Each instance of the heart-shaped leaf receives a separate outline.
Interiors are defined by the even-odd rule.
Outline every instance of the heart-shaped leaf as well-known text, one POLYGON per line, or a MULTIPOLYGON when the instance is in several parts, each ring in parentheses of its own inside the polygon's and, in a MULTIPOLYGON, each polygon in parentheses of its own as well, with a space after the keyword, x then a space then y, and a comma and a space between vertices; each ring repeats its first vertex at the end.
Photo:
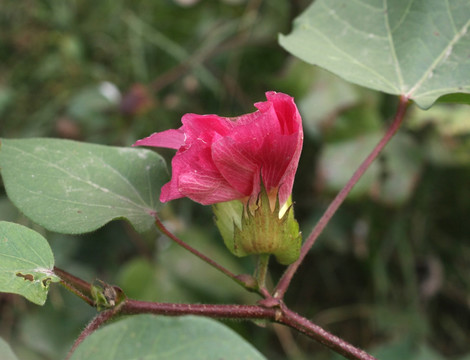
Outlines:
POLYGON ((187 360, 207 359, 242 360, 249 360, 265 359, 260 353, 231 329, 214 320, 200 317, 188 316, 175 318, 159 317, 152 315, 136 315, 112 324, 98 330, 83 341, 72 355, 71 360, 131 360, 135 359, 158 360, 170 359, 187 360))
POLYGON ((127 219, 138 232, 145 232, 152 228, 154 221, 153 214, 161 204, 158 199, 161 187, 165 181, 166 173, 164 161, 158 154, 146 149, 112 147, 57 139, 35 139, 13 140, 3 139, 0 150, 0 169, 8 196, 15 205, 29 218, 49 230, 69 234, 90 232, 115 219, 127 219))
POLYGON ((43 305, 46 300, 50 282, 57 282, 60 280, 53 272, 54 260, 52 252, 46 239, 36 232, 21 225, 0 221, 0 292, 6 292, 18 294, 39 305, 43 305))
POLYGON ((338 0, 317 0, 295 21, 292 33, 287 36, 280 36, 280 44, 291 53, 307 62, 320 66, 351 82, 387 93, 407 96, 423 108, 428 108, 440 97, 447 94, 461 93, 465 103, 470 99, 470 15, 470 2, 466 0, 403 0, 399 1, 375 0, 350 1, 338 0))

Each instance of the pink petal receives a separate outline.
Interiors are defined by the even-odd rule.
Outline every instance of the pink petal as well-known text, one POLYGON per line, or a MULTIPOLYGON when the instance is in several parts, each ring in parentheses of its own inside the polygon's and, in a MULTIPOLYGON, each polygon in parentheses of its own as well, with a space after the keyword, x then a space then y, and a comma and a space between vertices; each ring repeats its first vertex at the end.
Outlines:
POLYGON ((279 124, 274 109, 271 104, 262 103, 261 107, 263 110, 236 118, 236 126, 228 136, 223 137, 212 145, 212 156, 215 164, 220 172, 227 181, 236 189, 247 196, 252 194, 259 189, 261 161, 260 152, 267 136, 279 132, 279 124))
POLYGON ((178 151, 172 161, 172 168, 173 172, 171 181, 162 188, 160 200, 164 202, 186 196, 197 202, 206 205, 242 197, 244 196, 232 188, 221 175, 213 163, 210 153, 210 149, 204 141, 199 140, 191 143, 188 147, 178 151))
POLYGON ((292 98, 284 94, 272 93, 266 93, 269 101, 255 104, 259 111, 236 118, 237 126, 228 136, 222 138, 212 145, 212 155, 214 162, 221 173, 234 188, 246 195, 256 196, 260 190, 260 180, 261 178, 268 192, 274 189, 282 187, 280 191, 280 202, 285 203, 292 189, 294 177, 302 145, 303 136, 301 128, 301 119, 292 98))
POLYGON ((185 139, 185 135, 181 128, 176 130, 172 129, 161 132, 155 133, 143 139, 137 141, 133 146, 144 146, 161 147, 166 148, 179 149, 183 144, 185 139))
POLYGON ((280 125, 283 133, 287 134, 291 134, 295 132, 302 131, 302 127, 301 118, 293 98, 291 96, 281 93, 271 92, 266 93, 267 100, 273 103, 280 125))
POLYGON ((246 138, 243 143, 230 136, 222 138, 212 145, 212 156, 214 163, 221 175, 232 187, 245 196, 251 195, 256 182, 259 182, 260 177, 259 166, 253 157, 254 153, 250 152, 251 142, 246 138))
POLYGON ((263 181, 267 190, 279 187, 289 165, 292 161, 297 147, 297 134, 293 134, 291 135, 280 135, 267 138, 263 147, 260 152, 261 173, 263 181))
POLYGON ((217 115, 199 115, 189 113, 191 114, 185 114, 182 118, 184 132, 189 142, 199 139, 205 141, 206 143, 212 141, 212 137, 216 134, 223 136, 228 134, 235 124, 227 118, 221 117, 217 115))

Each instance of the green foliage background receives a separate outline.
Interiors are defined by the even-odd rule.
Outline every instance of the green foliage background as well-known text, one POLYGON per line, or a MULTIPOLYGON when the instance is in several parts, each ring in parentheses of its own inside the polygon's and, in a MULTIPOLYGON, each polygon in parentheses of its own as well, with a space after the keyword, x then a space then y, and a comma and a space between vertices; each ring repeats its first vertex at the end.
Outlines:
MULTIPOLYGON (((182 114, 189 112, 233 116, 254 111, 253 102, 263 100, 265 90, 283 91, 295 96, 304 120, 305 142, 294 190, 296 216, 305 235, 371 147, 394 111, 397 99, 354 86, 288 55, 277 43, 278 33, 289 33, 292 21, 311 1, 256 0, 186 1, 181 0, 103 1, 5 0, 0 6, 0 137, 58 137, 124 147, 153 132, 178 126, 182 114)), ((374 352, 381 359, 464 359, 470 352, 470 254, 468 210, 470 206, 469 105, 437 105, 425 112, 412 106, 404 127, 333 219, 296 276, 285 300, 293 309, 354 344, 374 352)), ((250 303, 257 299, 163 237, 137 235, 127 223, 116 222, 83 237, 47 233, 58 266, 91 281, 98 278, 122 287, 130 298, 159 301, 227 303, 250 303)), ((17 296, 0 294, 0 336, 6 339, 21 360, 61 359, 74 339, 94 314, 94 310, 58 287, 52 285, 46 307, 38 307, 17 296)), ((211 209, 182 198, 165 207, 162 214, 168 226, 188 242, 236 272, 251 272, 254 266, 250 259, 236 259, 225 249, 213 223, 211 209)), ((261 328, 254 323, 227 323, 271 359, 334 359, 333 354, 306 338, 280 327, 261 328)), ((0 219, 25 224, 45 235, 45 231, 16 211, 2 191, 0 202, 0 219)), ((284 268, 273 263, 272 276, 276 280, 284 268)), ((159 152, 169 160, 173 152, 159 152)))

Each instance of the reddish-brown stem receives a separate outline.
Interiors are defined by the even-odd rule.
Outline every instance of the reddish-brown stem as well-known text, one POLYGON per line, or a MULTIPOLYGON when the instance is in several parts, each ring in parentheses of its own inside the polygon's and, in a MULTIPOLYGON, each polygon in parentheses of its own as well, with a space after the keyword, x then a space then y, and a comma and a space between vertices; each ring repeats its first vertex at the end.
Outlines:
POLYGON ((285 293, 295 273, 307 254, 314 244, 316 240, 337 210, 354 186, 359 180, 368 168, 377 157, 381 151, 397 131, 402 123, 408 104, 408 98, 401 95, 398 107, 393 122, 383 137, 368 156, 359 167, 344 187, 338 194, 329 206, 312 231, 302 246, 299 258, 288 267, 276 286, 274 293, 274 298, 283 299, 285 293))
POLYGON ((273 318, 277 309, 271 308, 267 308, 255 305, 238 305, 232 304, 228 305, 208 304, 191 304, 169 303, 147 302, 128 299, 123 303, 120 314, 130 314, 149 313, 170 316, 193 315, 207 316, 213 318, 242 319, 268 319, 273 318))
POLYGON ((61 269, 54 266, 53 272, 61 279, 61 284, 70 291, 79 297, 86 302, 91 306, 94 306, 94 302, 91 296, 91 284, 81 279, 76 277, 61 269))
POLYGON ((240 280, 240 276, 237 276, 227 269, 215 261, 203 254, 186 243, 180 239, 168 230, 161 221, 156 213, 153 215, 155 219, 155 223, 158 229, 164 234, 179 245, 193 254, 211 266, 215 268, 224 274, 232 279, 239 284, 251 291, 253 291, 252 287, 247 286, 247 284, 240 280))
POLYGON ((322 344, 349 359, 354 360, 375 360, 375 358, 361 349, 357 348, 338 337, 328 332, 322 328, 296 313, 285 307, 283 307, 282 316, 276 321, 294 329, 317 341, 322 344))

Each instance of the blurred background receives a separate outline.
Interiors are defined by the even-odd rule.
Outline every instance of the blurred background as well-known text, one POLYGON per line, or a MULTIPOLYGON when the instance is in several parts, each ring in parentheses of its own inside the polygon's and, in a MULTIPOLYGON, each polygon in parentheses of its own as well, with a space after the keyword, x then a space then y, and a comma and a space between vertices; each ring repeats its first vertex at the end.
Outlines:
MULTIPOLYGON (((181 116, 188 112, 234 116, 254 111, 253 103, 264 100, 265 90, 283 91, 295 97, 304 121, 305 143, 294 188, 295 211, 305 238, 326 207, 381 136, 394 113, 398 99, 346 83, 335 76, 293 58, 278 45, 277 34, 290 32, 292 20, 310 4, 310 0, 139 0, 63 0, 0 0, 0 136, 5 138, 56 137, 124 147, 156 131, 179 127, 181 116)), ((298 272, 286 296, 286 303, 294 310, 355 345, 373 352, 381 359, 470 359, 470 107, 465 105, 437 105, 425 112, 411 106, 404 126, 331 221, 298 272)), ((253 303, 258 299, 161 236, 138 236, 126 222, 114 222, 91 234, 75 236, 48 233, 19 214, 6 197, 3 188, 0 193, 0 219, 24 224, 44 234, 49 239, 56 258, 56 265, 90 282, 99 279, 121 286, 129 297, 150 301, 216 303, 253 303)), ((55 285, 44 308, 36 306, 17 296, 0 294, 0 336, 8 341, 21 360, 61 359, 95 312, 77 298, 55 285)), ((211 209, 181 198, 168 204, 161 213, 168 227, 197 248, 237 273, 254 271, 252 258, 236 259, 226 250, 213 222, 211 209)), ((303 336, 279 326, 226 321, 269 359, 337 359, 341 358, 303 336)), ((280 277, 284 268, 272 262, 272 282, 280 277)), ((174 152, 161 150, 169 163, 174 152)))

